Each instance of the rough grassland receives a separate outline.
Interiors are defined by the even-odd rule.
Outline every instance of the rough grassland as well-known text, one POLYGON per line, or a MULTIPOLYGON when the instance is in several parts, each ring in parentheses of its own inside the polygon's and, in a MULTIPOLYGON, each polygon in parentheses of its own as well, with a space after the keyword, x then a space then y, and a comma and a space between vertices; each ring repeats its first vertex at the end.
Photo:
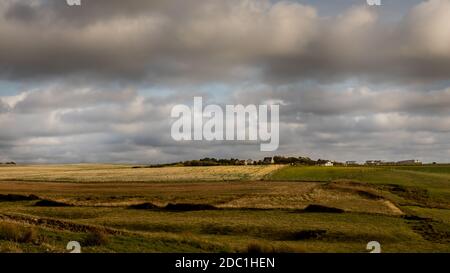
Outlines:
POLYGON ((181 167, 149 169, 136 169, 126 165, 84 165, 37 166, 0 166, 0 252, 65 252, 66 243, 73 240, 81 242, 83 252, 246 252, 250 246, 258 246, 263 252, 366 252, 366 243, 373 240, 381 242, 383 252, 450 252, 449 166, 395 167, 291 167, 269 166, 181 167), (328 213, 326 208, 341 209, 342 213, 328 213), (309 205, 318 205, 314 213, 307 210, 309 205))
POLYGON ((398 185, 404 187, 423 189, 434 198, 439 199, 444 202, 450 201, 450 165, 427 165, 425 166, 397 166, 375 167, 291 167, 278 170, 271 174, 268 179, 274 180, 317 181, 326 182, 343 180, 380 185, 398 185))

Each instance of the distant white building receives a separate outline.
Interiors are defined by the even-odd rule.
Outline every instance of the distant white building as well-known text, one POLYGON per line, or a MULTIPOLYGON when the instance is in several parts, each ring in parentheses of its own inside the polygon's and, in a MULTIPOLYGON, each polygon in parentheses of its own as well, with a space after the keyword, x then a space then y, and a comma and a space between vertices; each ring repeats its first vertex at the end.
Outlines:
POLYGON ((367 160, 365 164, 368 165, 382 165, 384 162, 381 160, 367 160))
POLYGON ((330 161, 329 161, 324 164, 323 165, 323 166, 330 167, 334 166, 334 163, 330 161))
POLYGON ((251 159, 246 159, 248 160, 245 160, 244 164, 247 165, 253 165, 254 163, 255 162, 251 159))

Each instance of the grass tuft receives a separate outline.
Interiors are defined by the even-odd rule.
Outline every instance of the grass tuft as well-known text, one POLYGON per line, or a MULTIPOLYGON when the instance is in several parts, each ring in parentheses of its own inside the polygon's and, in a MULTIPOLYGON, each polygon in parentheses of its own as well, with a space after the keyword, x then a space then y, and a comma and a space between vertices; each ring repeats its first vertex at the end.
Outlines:
POLYGON ((109 238, 107 234, 101 231, 95 231, 90 233, 89 233, 85 239, 83 245, 88 247, 99 246, 103 246, 109 243, 109 238))
POLYGON ((17 224, 6 222, 2 222, 4 223, 0 223, 0 240, 8 241, 12 242, 21 243, 36 243, 38 240, 38 234, 36 230, 32 228, 23 227, 17 224))

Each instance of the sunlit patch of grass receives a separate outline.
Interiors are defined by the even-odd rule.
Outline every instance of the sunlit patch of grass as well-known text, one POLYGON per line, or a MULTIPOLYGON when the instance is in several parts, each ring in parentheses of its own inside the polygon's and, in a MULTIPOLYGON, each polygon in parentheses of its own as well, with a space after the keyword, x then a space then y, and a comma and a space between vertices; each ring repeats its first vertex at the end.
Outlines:
POLYGON ((320 181, 324 182, 339 181, 352 181, 377 185, 397 185, 406 189, 410 188, 421 189, 429 193, 429 197, 438 202, 450 205, 450 165, 441 165, 437 167, 430 165, 424 166, 390 166, 368 167, 304 167, 300 166, 296 167, 289 167, 278 170, 271 174, 268 178, 274 180, 307 181, 320 181))

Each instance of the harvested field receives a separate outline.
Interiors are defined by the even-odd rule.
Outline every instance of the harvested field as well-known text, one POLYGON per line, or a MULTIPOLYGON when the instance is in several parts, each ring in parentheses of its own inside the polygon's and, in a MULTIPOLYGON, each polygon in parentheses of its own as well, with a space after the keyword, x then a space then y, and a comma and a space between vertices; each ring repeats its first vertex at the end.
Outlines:
POLYGON ((71 182, 75 183, 98 182, 143 182, 166 181, 223 181, 240 180, 244 179, 249 180, 258 180, 283 166, 277 165, 251 166, 224 166, 202 167, 173 167, 151 168, 134 168, 131 166, 122 165, 80 164, 78 165, 63 165, 19 166, 0 168, 0 181, 16 181, 39 182, 71 182))

